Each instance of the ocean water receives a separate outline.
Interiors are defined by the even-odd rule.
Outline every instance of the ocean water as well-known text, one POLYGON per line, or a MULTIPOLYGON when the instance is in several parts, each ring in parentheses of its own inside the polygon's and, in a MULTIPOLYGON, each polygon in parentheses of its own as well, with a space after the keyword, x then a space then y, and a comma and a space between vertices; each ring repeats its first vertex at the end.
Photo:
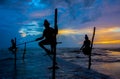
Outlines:
MULTIPOLYGON (((20 79, 25 77, 25 79, 31 79, 32 76, 32 79, 51 79, 51 71, 45 69, 52 65, 51 59, 47 56, 43 56, 45 55, 45 53, 42 49, 28 48, 26 52, 25 58, 24 62, 22 59, 23 53, 24 52, 23 49, 19 49, 17 52, 17 64, 15 67, 14 60, 14 55, 13 53, 9 51, 4 49, 5 50, 0 50, 0 79, 20 79), (28 73, 31 72, 33 73, 28 73)), ((107 75, 108 75, 114 79, 120 79, 120 52, 113 51, 100 49, 93 49, 92 54, 92 65, 91 69, 104 74, 107 75)), ((89 67, 88 66, 88 57, 83 54, 83 53, 79 51, 79 48, 58 48, 57 51, 57 57, 59 57, 69 62, 76 64, 85 68, 89 67)), ((59 73, 63 73, 65 71, 59 71, 59 73)), ((65 76, 65 74, 60 75, 63 76, 65 76)))
POLYGON ((114 79, 120 79, 120 52, 116 51, 104 50, 102 51, 106 51, 107 55, 108 56, 106 56, 99 58, 103 60, 99 61, 92 62, 94 63, 98 63, 93 65, 93 69, 94 69, 107 75, 109 75, 114 79))
POLYGON ((27 49, 24 61, 22 58, 23 56, 23 52, 25 52, 21 49, 17 51, 17 56, 16 65, 14 59, 14 55, 13 53, 8 51, 9 50, 2 50, 0 54, 1 54, 0 57, 1 58, 0 61, 0 79, 49 79, 50 76, 51 78, 51 72, 47 69, 49 68, 47 67, 52 65, 50 58, 49 60, 49 57, 45 56, 44 57, 45 53, 44 51, 40 49, 36 49, 30 48, 31 49, 27 49))
MULTIPOLYGON (((102 73, 106 75, 108 75, 114 79, 120 79, 120 51, 111 51, 108 49, 109 50, 99 49, 93 49, 92 54, 92 64, 91 69, 96 70, 98 72, 102 73)), ((60 52, 63 52, 60 57, 61 57, 66 60, 79 65, 83 67, 88 68, 88 60, 89 60, 87 56, 82 53, 83 52, 78 51, 79 48, 73 48, 69 49, 71 48, 65 49, 64 48, 60 50, 62 51, 60 52)))

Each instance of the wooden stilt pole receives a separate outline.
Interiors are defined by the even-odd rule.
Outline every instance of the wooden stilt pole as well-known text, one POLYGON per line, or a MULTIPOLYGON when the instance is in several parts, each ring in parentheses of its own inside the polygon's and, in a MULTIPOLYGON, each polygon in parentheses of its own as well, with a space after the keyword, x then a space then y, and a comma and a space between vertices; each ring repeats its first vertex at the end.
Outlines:
MULTIPOLYGON (((55 79, 56 77, 56 44, 57 38, 55 38, 55 42, 53 52, 54 50, 53 54, 54 52, 53 59, 53 68, 52 79, 55 79)), ((56 32, 56 37, 58 33, 57 18, 57 9, 55 9, 55 16, 54 21, 55 25, 54 23, 54 28, 56 32)))
POLYGON ((26 43, 25 41, 24 49, 23 56, 23 60, 24 60, 26 52, 26 43))
POLYGON ((95 33, 96 28, 94 26, 93 33, 91 44, 91 48, 89 58, 89 62, 88 69, 91 69, 91 54, 92 52, 93 44, 95 33))
POLYGON ((16 70, 16 66, 17 54, 16 56, 17 51, 16 42, 16 38, 14 39, 15 45, 15 50, 14 48, 13 52, 15 56, 15 60, 14 58, 15 62, 15 64, 14 65, 16 70))

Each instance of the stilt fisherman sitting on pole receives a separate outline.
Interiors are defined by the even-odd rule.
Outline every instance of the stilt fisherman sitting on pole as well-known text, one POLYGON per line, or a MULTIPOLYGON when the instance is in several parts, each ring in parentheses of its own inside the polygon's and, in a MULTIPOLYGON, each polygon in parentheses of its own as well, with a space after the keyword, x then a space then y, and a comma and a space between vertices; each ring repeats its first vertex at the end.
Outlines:
POLYGON ((46 19, 44 20, 44 27, 46 28, 44 29, 42 37, 36 39, 36 41, 42 40, 42 41, 39 42, 39 46, 42 48, 47 52, 47 54, 53 54, 54 53, 54 49, 56 45, 56 32, 55 32, 55 29, 52 28, 50 27, 50 23, 46 19), (50 45, 51 46, 51 49, 48 49, 44 45, 50 45), (42 39, 43 39, 43 40, 42 39))
POLYGON ((89 56, 90 55, 91 47, 90 48, 91 43, 87 35, 85 35, 85 40, 81 48, 80 47, 80 51, 81 49, 84 54, 89 56))
POLYGON ((15 40, 13 39, 11 39, 11 42, 12 46, 8 48, 10 52, 11 51, 14 52, 15 50, 16 49, 17 49, 15 40))

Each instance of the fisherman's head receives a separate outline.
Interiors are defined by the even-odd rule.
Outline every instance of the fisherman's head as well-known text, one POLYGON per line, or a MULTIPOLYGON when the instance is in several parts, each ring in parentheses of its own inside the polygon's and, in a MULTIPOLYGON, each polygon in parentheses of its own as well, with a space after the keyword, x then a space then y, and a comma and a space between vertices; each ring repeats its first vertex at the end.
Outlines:
POLYGON ((48 21, 48 19, 47 21, 45 18, 44 23, 45 28, 48 28, 50 24, 48 21))
POLYGON ((89 39, 86 33, 85 38, 87 41, 89 39))
POLYGON ((12 40, 11 38, 11 42, 14 42, 13 38, 12 40))

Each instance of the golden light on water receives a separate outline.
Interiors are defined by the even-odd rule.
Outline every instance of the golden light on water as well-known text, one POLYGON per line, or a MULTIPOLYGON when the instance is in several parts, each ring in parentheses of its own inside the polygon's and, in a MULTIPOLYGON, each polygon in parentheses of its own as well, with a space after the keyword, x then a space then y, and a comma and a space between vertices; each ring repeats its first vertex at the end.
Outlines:
MULTIPOLYGON (((108 50, 107 53, 108 51, 110 55, 114 56, 118 56, 118 58, 120 56, 120 52, 118 51, 112 51, 108 50)), ((120 58, 119 58, 119 59, 120 59, 120 58)))

